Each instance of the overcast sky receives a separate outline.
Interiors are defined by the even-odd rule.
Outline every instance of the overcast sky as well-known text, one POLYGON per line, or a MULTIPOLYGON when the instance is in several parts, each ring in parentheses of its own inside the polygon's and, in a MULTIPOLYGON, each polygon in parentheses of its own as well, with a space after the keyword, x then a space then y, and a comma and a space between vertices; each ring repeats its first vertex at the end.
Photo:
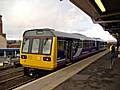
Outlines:
POLYGON ((4 31, 3 32, 7 34, 7 39, 21 39, 22 35, 25 30, 37 28, 52 28, 60 31, 67 32, 80 33, 90 37, 95 37, 100 38, 106 40, 115 40, 108 32, 104 31, 102 27, 101 26, 97 24, 93 24, 93 23, 90 17, 83 12, 83 11, 79 9, 68 0, 64 0, 61 2, 58 0, 0 0, 0 13, 3 17, 3 27, 4 31))

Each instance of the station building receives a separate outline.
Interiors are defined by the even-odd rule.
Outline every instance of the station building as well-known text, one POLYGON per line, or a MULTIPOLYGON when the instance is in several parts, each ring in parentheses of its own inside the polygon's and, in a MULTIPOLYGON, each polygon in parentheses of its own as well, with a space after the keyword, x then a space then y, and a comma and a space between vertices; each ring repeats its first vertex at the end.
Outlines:
POLYGON ((2 16, 0 14, 0 48, 7 48, 7 45, 6 34, 3 34, 3 29, 2 16))

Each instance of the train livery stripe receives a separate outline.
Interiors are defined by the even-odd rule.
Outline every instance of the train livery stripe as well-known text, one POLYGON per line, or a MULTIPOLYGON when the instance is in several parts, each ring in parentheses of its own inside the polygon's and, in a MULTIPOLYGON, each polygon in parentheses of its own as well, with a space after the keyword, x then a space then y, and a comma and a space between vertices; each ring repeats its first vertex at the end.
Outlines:
POLYGON ((56 62, 58 62, 65 61, 65 59, 61 59, 56 62))

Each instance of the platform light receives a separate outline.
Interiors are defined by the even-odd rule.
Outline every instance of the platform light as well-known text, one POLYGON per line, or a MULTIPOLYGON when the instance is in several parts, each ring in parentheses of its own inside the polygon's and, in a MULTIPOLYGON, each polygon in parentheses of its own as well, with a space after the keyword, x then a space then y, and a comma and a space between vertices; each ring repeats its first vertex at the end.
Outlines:
POLYGON ((101 1, 102 0, 95 0, 96 3, 102 12, 105 12, 106 10, 104 6, 101 1))

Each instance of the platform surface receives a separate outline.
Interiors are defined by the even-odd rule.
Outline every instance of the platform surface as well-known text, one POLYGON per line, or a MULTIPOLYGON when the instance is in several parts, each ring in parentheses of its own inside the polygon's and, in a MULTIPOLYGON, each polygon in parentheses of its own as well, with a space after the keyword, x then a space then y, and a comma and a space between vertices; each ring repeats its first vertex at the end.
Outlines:
POLYGON ((111 57, 110 53, 101 58, 99 60, 92 64, 88 67, 82 71, 81 71, 69 79, 65 81, 65 82, 58 86, 54 89, 52 90, 120 90, 120 59, 119 57, 115 59, 115 64, 114 64, 112 69, 110 69, 110 55, 111 57))

